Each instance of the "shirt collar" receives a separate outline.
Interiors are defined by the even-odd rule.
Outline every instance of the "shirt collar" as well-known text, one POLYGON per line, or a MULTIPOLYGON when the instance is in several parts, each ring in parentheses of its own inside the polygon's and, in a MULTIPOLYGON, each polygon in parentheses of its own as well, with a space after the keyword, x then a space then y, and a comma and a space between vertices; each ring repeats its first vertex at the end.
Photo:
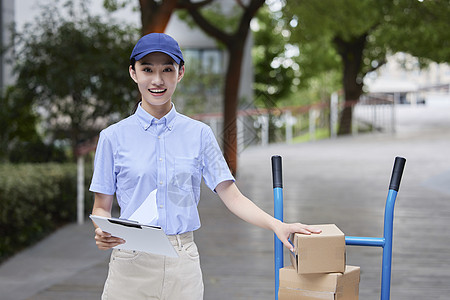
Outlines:
POLYGON ((158 119, 153 116, 146 111, 141 107, 141 103, 140 102, 135 113, 136 116, 139 122, 144 130, 148 130, 152 125, 163 124, 164 124, 167 129, 172 130, 174 121, 177 114, 177 112, 175 108, 175 106, 172 102, 172 107, 170 111, 164 116, 160 119, 158 119))

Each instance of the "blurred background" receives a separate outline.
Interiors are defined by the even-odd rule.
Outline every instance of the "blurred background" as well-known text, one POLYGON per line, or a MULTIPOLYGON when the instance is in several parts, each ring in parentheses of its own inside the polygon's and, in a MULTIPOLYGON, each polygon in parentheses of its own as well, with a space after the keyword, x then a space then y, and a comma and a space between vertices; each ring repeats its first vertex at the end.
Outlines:
POLYGON ((166 0, 161 1, 111 0, 96 1, 82 0, 0 0, 1 43, 0 80, 0 264, 40 241, 62 226, 75 223, 83 224, 93 205, 93 195, 88 192, 97 137, 103 128, 131 114, 139 96, 128 72, 129 58, 132 48, 141 35, 153 32, 166 32, 180 43, 186 62, 186 74, 172 99, 178 111, 211 126, 223 149, 226 160, 239 181, 252 165, 241 160, 253 152, 276 146, 299 147, 327 140, 342 143, 361 136, 373 141, 381 134, 392 136, 421 129, 420 120, 427 119, 428 129, 448 124, 450 104, 450 6, 448 1, 438 0, 335 0, 311 1, 260 0, 222 1, 166 0))

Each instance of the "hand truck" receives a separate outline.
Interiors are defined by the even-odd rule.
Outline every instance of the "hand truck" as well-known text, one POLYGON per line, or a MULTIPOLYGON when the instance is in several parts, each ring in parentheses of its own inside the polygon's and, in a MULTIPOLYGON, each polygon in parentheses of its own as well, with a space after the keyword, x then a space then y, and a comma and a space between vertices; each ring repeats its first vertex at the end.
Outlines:
MULTIPOLYGON (((399 188, 401 179, 406 161, 404 157, 396 157, 394 163, 393 171, 392 171, 386 203, 384 221, 384 234, 382 238, 372 237, 364 237, 346 236, 345 241, 346 245, 379 247, 383 247, 382 264, 381 300, 389 300, 390 296, 391 271, 392 257, 393 225, 394 210, 395 202, 399 188)), ((274 200, 274 217, 283 222, 283 205, 282 162, 281 156, 276 156, 271 157, 272 165, 273 188, 274 200)), ((274 254, 275 276, 275 299, 278 300, 279 280, 279 269, 283 267, 284 262, 283 251, 283 244, 274 233, 274 254)))

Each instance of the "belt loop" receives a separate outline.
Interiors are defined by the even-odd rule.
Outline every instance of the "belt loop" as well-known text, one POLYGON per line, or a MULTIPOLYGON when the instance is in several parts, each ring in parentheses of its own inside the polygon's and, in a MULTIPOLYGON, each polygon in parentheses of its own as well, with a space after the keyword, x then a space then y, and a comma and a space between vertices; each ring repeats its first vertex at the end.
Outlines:
POLYGON ((177 234, 176 237, 179 249, 181 250, 183 245, 182 246, 182 242, 179 234, 177 234))

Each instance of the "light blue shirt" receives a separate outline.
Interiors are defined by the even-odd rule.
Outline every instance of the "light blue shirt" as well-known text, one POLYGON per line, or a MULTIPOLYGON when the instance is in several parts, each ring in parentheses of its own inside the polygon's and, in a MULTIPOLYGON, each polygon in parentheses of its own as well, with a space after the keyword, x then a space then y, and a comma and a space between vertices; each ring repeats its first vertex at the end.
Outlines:
POLYGON ((139 105, 136 113, 125 119, 104 129, 100 134, 95 157, 93 178, 90 187, 90 191, 111 195, 115 194, 121 209, 121 218, 128 219, 143 202, 152 191, 156 190, 156 199, 157 219, 150 224, 160 226, 170 235, 183 233, 196 230, 201 226, 197 207, 200 197, 200 186, 202 177, 209 188, 214 191, 218 184, 227 180, 234 180, 211 129, 205 124, 178 113, 173 106, 170 112, 159 120, 150 115, 139 105))

